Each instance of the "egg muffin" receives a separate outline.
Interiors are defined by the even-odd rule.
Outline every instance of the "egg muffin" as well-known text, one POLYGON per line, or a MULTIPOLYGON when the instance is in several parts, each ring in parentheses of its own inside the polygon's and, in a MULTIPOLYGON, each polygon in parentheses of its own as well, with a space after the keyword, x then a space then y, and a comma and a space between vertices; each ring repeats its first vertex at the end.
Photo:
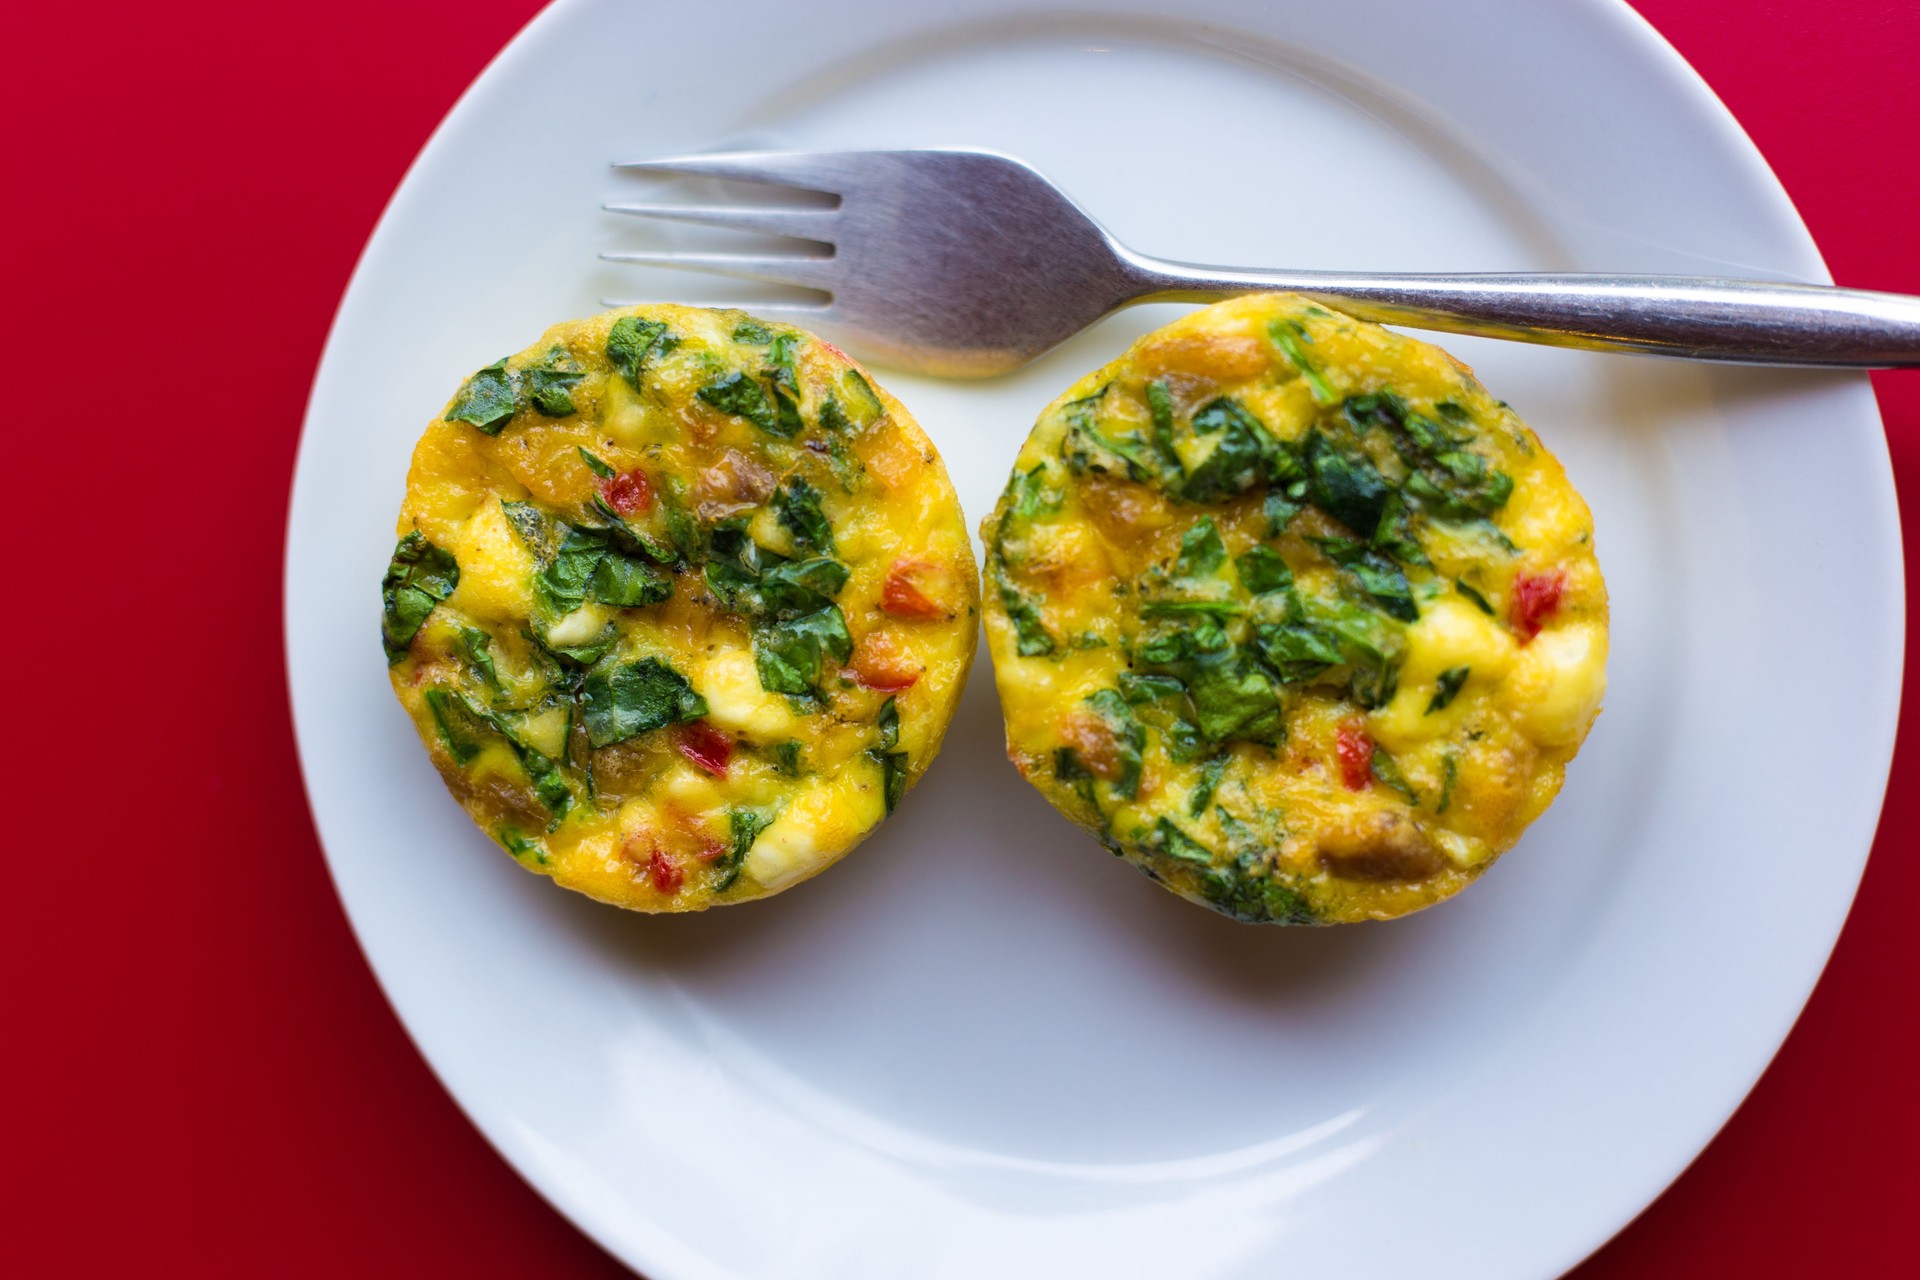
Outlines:
POLYGON ((393 688, 451 792, 478 824, 526 867, 600 900, 641 911, 684 911, 766 897, 834 863, 890 813, 937 753, 970 665, 977 627, 978 577, 958 500, 936 449, 905 409, 839 350, 800 330, 729 312, 657 304, 557 325, 529 349, 475 372, 424 434, 413 455, 393 558, 382 585, 382 633, 393 688))
POLYGON ((1609 614, 1587 506, 1534 433, 1445 351, 1293 296, 1263 294, 1211 305, 1139 340, 1120 359, 1079 381, 1041 414, 982 533, 987 549, 987 633, 1014 763, 1054 806, 1174 893, 1245 921, 1311 925, 1397 917, 1447 898, 1479 876, 1549 804, 1601 706, 1609 614))

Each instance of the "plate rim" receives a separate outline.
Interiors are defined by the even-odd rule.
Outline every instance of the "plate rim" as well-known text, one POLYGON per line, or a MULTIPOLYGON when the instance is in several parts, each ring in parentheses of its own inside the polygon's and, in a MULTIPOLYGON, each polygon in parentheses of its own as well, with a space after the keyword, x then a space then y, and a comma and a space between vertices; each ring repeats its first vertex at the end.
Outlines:
MULTIPOLYGON (((568 1197, 498 1117, 487 1117, 450 1082, 449 1070, 428 1050, 375 959, 326 840, 310 777, 307 738, 295 685, 294 566, 301 486, 323 378, 336 357, 345 315, 419 172, 433 161, 463 117, 550 28, 600 0, 553 0, 515 33, 458 95, 396 182, 355 260, 331 317, 303 411, 284 529, 281 590, 282 652, 300 782, 328 875, 354 939, 379 989, 416 1052, 464 1117, 534 1193, 619 1263, 655 1277, 734 1274, 691 1252, 651 1219, 641 1234, 628 1222, 618 1238, 602 1228, 592 1207, 568 1197), (646 1253, 635 1247, 635 1234, 649 1237, 646 1253)), ((1859 851, 1838 921, 1786 1016, 1778 1037, 1731 1101, 1706 1120, 1691 1154, 1670 1172, 1630 1215, 1568 1255, 1558 1274, 1577 1266, 1629 1227, 1693 1165, 1750 1095, 1801 1017, 1844 929, 1881 821, 1897 731, 1906 652, 1904 548, 1897 499, 1882 515, 1892 526, 1890 573, 1898 595, 1892 610, 1895 696, 1869 757, 1878 760, 1877 798, 1865 847, 1859 851)), ((1715 128, 1722 158, 1736 161, 1749 179, 1758 178, 1772 198, 1766 211, 1812 264, 1819 283, 1833 282, 1824 258, 1787 190, 1751 136, 1703 76, 1629 0, 1570 0, 1566 8, 1603 18, 1639 45, 1645 68, 1686 93, 1699 122, 1715 128)), ((1869 389, 1866 402, 1879 430, 1873 462, 1892 494, 1892 463, 1878 397, 1869 389)), ((1078 18, 1123 13, 1099 1, 1071 12, 1078 18)))

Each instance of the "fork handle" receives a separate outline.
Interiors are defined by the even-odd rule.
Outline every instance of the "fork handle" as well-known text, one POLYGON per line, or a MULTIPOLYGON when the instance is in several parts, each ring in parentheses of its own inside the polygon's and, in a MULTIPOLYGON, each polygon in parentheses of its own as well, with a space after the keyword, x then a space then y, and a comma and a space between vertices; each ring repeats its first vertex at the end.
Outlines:
POLYGON ((1768 365, 1871 368, 1920 366, 1920 297, 1826 286, 1710 277, 1500 274, 1374 274, 1234 270, 1153 259, 1125 251, 1140 291, 1131 301, 1214 301, 1251 292, 1294 291, 1368 321, 1575 348, 1646 353, 1699 360, 1768 365))

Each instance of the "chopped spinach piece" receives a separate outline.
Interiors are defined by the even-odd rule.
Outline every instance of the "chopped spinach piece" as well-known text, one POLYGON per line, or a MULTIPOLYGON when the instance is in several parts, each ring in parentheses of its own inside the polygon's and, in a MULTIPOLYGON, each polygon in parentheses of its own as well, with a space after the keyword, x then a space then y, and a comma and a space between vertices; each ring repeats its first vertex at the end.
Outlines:
POLYGON ((516 393, 513 375, 508 372, 506 359, 502 358, 471 376, 462 387, 444 420, 448 422, 467 422, 487 435, 498 435, 516 411, 516 393))
POLYGON ((1401 621, 1415 622, 1419 616, 1405 571, 1381 554, 1351 540, 1336 538, 1312 538, 1314 542, 1330 560, 1347 572, 1378 608, 1401 621))
POLYGON ((1185 693, 1185 686, 1177 678, 1163 675, 1141 674, 1126 670, 1120 674, 1118 685, 1121 695, 1131 705, 1137 706, 1160 698, 1180 696, 1185 693))
POLYGON ((1032 599, 1017 589, 1001 573, 999 587, 1003 605, 1016 633, 1016 650, 1020 656, 1044 656, 1055 653, 1056 643, 1042 620, 1040 608, 1032 599))
POLYGON ((1045 487, 1047 465, 1043 462, 1036 464, 1025 473, 1017 474, 1009 484, 1015 498, 1010 508, 1011 514, 1022 519, 1030 519, 1038 515, 1050 513, 1059 509, 1061 501, 1060 495, 1048 491, 1045 487))
POLYGON ((1191 721, 1201 736, 1214 743, 1236 738, 1265 743, 1275 741, 1285 725, 1274 678, 1233 644, 1217 622, 1202 619, 1182 628, 1148 636, 1134 651, 1136 663, 1162 669, 1183 683, 1193 714, 1191 721))
POLYGON ((1103 722, 1114 744, 1119 763, 1119 772, 1110 784, 1116 797, 1129 800, 1137 796, 1142 770, 1142 754, 1145 744, 1144 731, 1123 696, 1115 689, 1102 689, 1086 698, 1085 703, 1103 722))
POLYGON ((563 347, 554 347, 541 364, 527 371, 529 400, 541 414, 551 417, 565 417, 575 413, 576 409, 571 389, 586 377, 563 347))
POLYGON ((677 340, 668 335, 668 326, 663 322, 628 316, 616 321, 609 333, 605 349, 606 358, 636 391, 640 389, 642 373, 650 356, 667 354, 677 344, 677 340))
POLYGON ((1238 653, 1229 660, 1209 663, 1194 668, 1187 678, 1188 693, 1194 709, 1194 722, 1204 737, 1217 742, 1236 738, 1268 743, 1276 739, 1284 725, 1277 689, 1268 672, 1238 653))
POLYGON ((1188 599, 1148 599, 1141 602, 1140 613, 1143 618, 1187 616, 1203 615, 1216 618, 1237 616, 1245 612, 1245 607, 1236 601, 1228 600, 1188 599))
POLYGON ((1190 795, 1188 809, 1189 817, 1200 818, 1209 807, 1231 757, 1223 753, 1206 760, 1201 767, 1199 783, 1190 795))
POLYGON ((827 657, 843 663, 851 657, 852 641, 840 608, 834 604, 802 617, 754 628, 753 643, 756 668, 762 686, 766 691, 801 696, 814 695, 826 668, 827 657))
POLYGON ((461 576, 453 554, 429 541, 422 532, 414 529, 399 540, 382 581, 382 641, 390 666, 403 660, 410 644, 436 605, 453 593, 461 576))
POLYGON ((1426 715, 1442 710, 1455 699, 1470 673, 1470 667, 1462 665, 1446 669, 1438 674, 1436 692, 1430 701, 1426 710, 1426 715))
POLYGON ((1190 468, 1174 488, 1173 496, 1195 503, 1214 503, 1243 492, 1272 477, 1283 450, 1259 420, 1233 399, 1221 397, 1202 407, 1191 419, 1194 436, 1219 436, 1208 455, 1190 468))
POLYGON ((424 699, 442 740, 455 764, 465 766, 471 762, 498 731, 493 721, 464 697, 436 686, 425 691, 424 699))
POLYGON ((1373 548, 1405 564, 1429 568, 1431 563, 1420 544, 1413 527, 1412 515, 1401 492, 1395 491, 1389 497, 1371 541, 1373 548))
POLYGON ((735 342, 757 345, 766 345, 773 340, 773 331, 759 321, 748 319, 738 324, 731 333, 731 339, 735 342))
MULTIPOLYGON (((1208 869, 1201 877, 1200 888, 1209 903, 1222 912, 1244 922, 1301 925, 1316 923, 1315 913, 1305 898, 1283 881, 1257 852, 1249 851, 1239 855, 1233 863, 1208 869)), ((1228 817, 1222 809, 1223 823, 1228 817)))
POLYGON ((771 614, 794 615, 816 611, 831 603, 848 582, 849 570, 845 564, 827 557, 815 557, 810 559, 772 564, 762 572, 758 584, 761 609, 771 614))
POLYGON ((1154 443, 1165 458, 1175 459, 1173 431, 1174 423, 1172 400, 1169 390, 1164 381, 1157 380, 1146 385, 1145 396, 1153 423, 1154 443))
POLYGON ((865 411, 869 423, 884 415, 885 408, 878 395, 858 369, 849 368, 844 371, 842 379, 843 386, 847 388, 865 411))
POLYGON ((1178 860, 1209 867, 1213 859, 1212 852, 1203 844, 1183 830, 1169 818, 1162 816, 1158 821, 1154 833, 1154 843, 1161 851, 1178 860))
POLYGON ((1450 807, 1457 779, 1457 759, 1455 753, 1448 753, 1443 758, 1443 782, 1440 796, 1435 810, 1436 814, 1443 813, 1450 807))
POLYGON ((830 553, 834 550, 832 526, 820 508, 820 493, 804 478, 796 475, 783 482, 772 496, 771 506, 780 524, 790 532, 797 547, 830 553))
POLYGON ((699 399, 721 411, 744 419, 768 434, 779 436, 790 436, 795 433, 782 420, 766 391, 756 379, 736 371, 698 389, 696 393, 699 399))
POLYGON ((1285 590, 1293 585, 1293 572, 1280 555, 1268 546, 1256 545, 1235 559, 1235 563, 1241 583, 1249 592, 1256 595, 1285 590))
POLYGON ((1159 476, 1168 463, 1153 442, 1131 432, 1113 433, 1104 430, 1099 423, 1096 408, 1112 387, 1110 382, 1092 394, 1068 403, 1060 410, 1070 423, 1064 453, 1069 465, 1076 473, 1088 471, 1107 474, 1122 474, 1135 481, 1143 481, 1159 476))
POLYGON ((491 690, 498 693, 502 687, 491 651, 491 636, 486 630, 462 626, 458 632, 461 649, 469 665, 478 672, 484 684, 491 690))
POLYGON ((1277 537, 1306 506, 1307 482, 1303 480, 1295 480, 1285 484, 1276 483, 1267 493, 1263 502, 1263 512, 1268 522, 1268 535, 1277 537))
POLYGON ((1304 354, 1304 344, 1312 343, 1312 338, 1297 321, 1275 320, 1269 326, 1269 336, 1276 346, 1285 354, 1307 383, 1314 401, 1321 405, 1330 405, 1339 401, 1339 396, 1325 376, 1304 354))
POLYGON ((725 891, 735 883, 742 871, 746 857, 756 839, 769 823, 769 819, 751 809, 733 808, 728 811, 730 842, 727 850, 718 863, 720 875, 714 886, 715 892, 725 891))
POLYGON ((891 696, 885 700, 876 717, 876 724, 878 732, 878 748, 883 751, 891 751, 898 747, 899 727, 899 717, 895 698, 891 696))
POLYGON ((1367 540, 1372 537, 1384 512, 1391 490, 1375 465, 1361 453, 1342 451, 1318 430, 1308 433, 1303 447, 1304 461, 1309 473, 1308 493, 1314 503, 1367 540))
POLYGON ((506 519, 522 542, 536 559, 544 559, 552 555, 558 544, 563 528, 530 502, 502 500, 501 507, 506 519))
POLYGON ((583 717, 591 747, 600 748, 670 724, 693 720, 707 713, 707 701, 693 689, 689 681, 668 663, 654 656, 632 662, 596 664, 588 673, 582 687, 583 717))
MULTIPOLYGON (((1364 707, 1375 708, 1390 700, 1397 687, 1399 666, 1405 654, 1404 626, 1375 609, 1343 600, 1309 595, 1298 597, 1298 610, 1290 610, 1287 627, 1303 626, 1331 638, 1345 667, 1352 694, 1364 707)), ((1265 647, 1277 633, 1256 627, 1256 636, 1265 647)), ((1278 641, 1283 646, 1292 642, 1278 641)))
POLYGON ((1342 662, 1343 655, 1335 637, 1317 628, 1302 624, 1264 624, 1255 628, 1255 643, 1261 656, 1283 682, 1292 683, 1311 680, 1329 667, 1342 662))
POLYGON ((613 477, 616 473, 613 467, 581 445, 578 449, 579 455, 592 473, 596 476, 604 479, 613 477))
POLYGON ((494 835, 498 843, 517 859, 524 859, 530 854, 537 864, 544 865, 548 860, 547 851, 541 842, 527 837, 514 826, 506 826, 497 830, 494 835))
POLYGON ((1096 798, 1094 777, 1085 767, 1072 747, 1063 746, 1056 749, 1053 756, 1054 777, 1060 782, 1071 787, 1089 809, 1096 814, 1101 814, 1096 798))
POLYGON ((1214 575, 1224 564, 1228 556, 1212 517, 1204 516, 1183 534, 1173 571, 1176 578, 1192 578, 1214 575))
POLYGON ((907 772, 907 756, 905 752, 870 750, 866 754, 875 761, 881 772, 884 813, 891 814, 904 794, 907 772))
POLYGON ((1496 616, 1494 608, 1482 593, 1461 579, 1455 579, 1455 590, 1470 601, 1485 614, 1489 616, 1496 616))
POLYGON ((608 550, 594 567, 585 587, 585 599, 619 607, 640 607, 662 602, 673 595, 673 585, 669 576, 643 559, 608 550))
POLYGON ((1388 752, 1376 744, 1373 748, 1370 765, 1370 770, 1374 779, 1402 796, 1410 804, 1417 805, 1419 801, 1418 794, 1406 779, 1388 752))

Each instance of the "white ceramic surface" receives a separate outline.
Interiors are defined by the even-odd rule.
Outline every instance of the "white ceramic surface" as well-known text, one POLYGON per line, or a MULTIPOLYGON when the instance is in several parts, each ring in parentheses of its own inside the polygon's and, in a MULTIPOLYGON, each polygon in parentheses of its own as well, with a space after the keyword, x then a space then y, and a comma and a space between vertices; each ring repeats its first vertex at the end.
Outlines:
MULTIPOLYGON (((840 868, 773 901, 682 919, 633 917, 553 889, 498 852, 448 799, 387 688, 374 615, 408 455, 420 428, 465 374, 612 295, 698 301, 753 296, 717 281, 600 266, 600 248, 701 238, 596 212, 642 183, 610 174, 606 160, 734 145, 988 145, 1029 158, 1139 249, 1192 260, 1327 267, 1737 272, 1825 280, 1807 234, 1752 146, 1705 87, 1635 15, 1610 0, 1368 0, 1339 4, 1102 0, 1072 16, 1032 17, 1014 0, 911 6, 859 0, 703 6, 565 0, 516 39, 446 121, 388 208, 343 301, 311 400, 290 518, 286 604, 291 691, 310 798, 338 888, 382 985, 428 1060, 482 1131, 546 1197, 619 1257, 659 1280, 699 1277, 1543 1277, 1570 1267, 1645 1206, 1703 1146, 1757 1078, 1809 993, 1844 917, 1878 814, 1899 694, 1903 589, 1893 483, 1865 377, 1726 370, 1449 340, 1537 428, 1590 499, 1616 611, 1610 700, 1558 804, 1480 885, 1442 908, 1390 925, 1299 932, 1239 926, 1166 895, 1054 815, 1008 767, 984 655, 942 759, 884 829, 840 868)), ((943 449, 971 518, 987 510, 1034 415, 1055 391, 1173 312, 1161 307, 1114 318, 1015 378, 970 385, 887 378, 943 449)))

